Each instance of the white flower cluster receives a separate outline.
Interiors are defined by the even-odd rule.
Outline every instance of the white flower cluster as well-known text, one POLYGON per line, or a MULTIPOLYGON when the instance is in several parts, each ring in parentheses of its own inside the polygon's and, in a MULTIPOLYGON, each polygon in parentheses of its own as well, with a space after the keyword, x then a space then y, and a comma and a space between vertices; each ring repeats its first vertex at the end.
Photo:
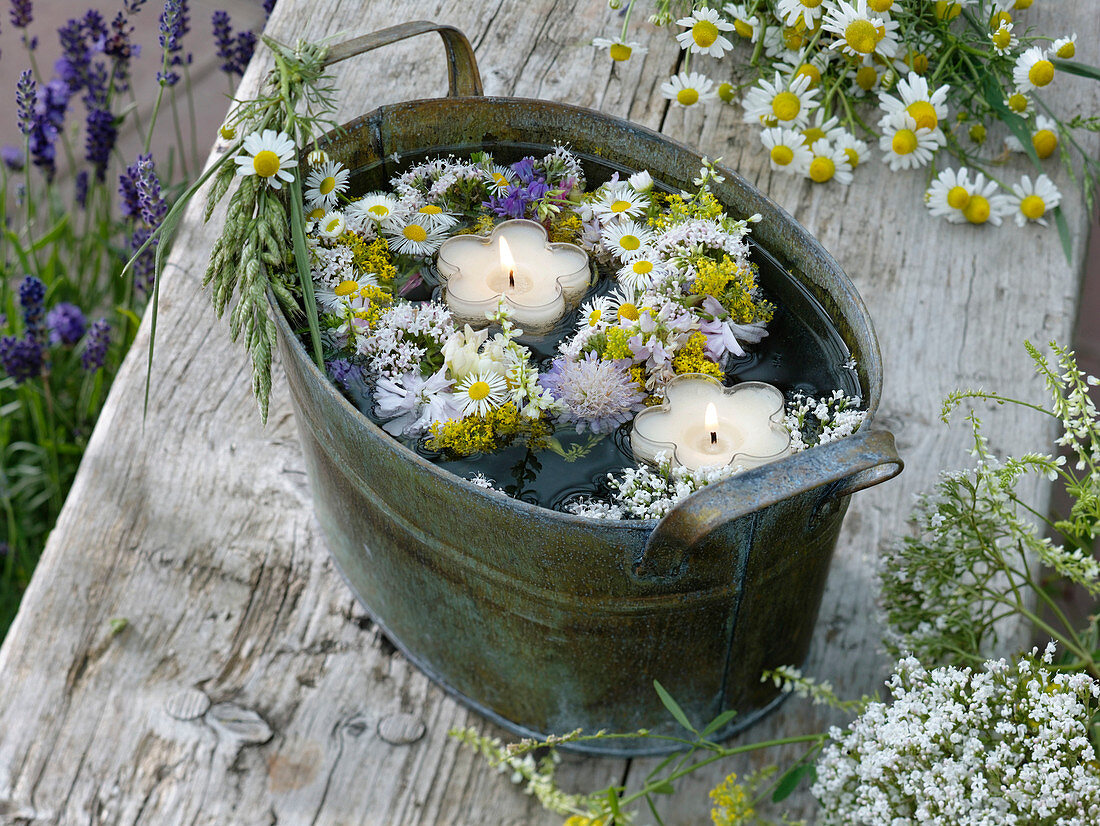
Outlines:
POLYGON ((792 452, 798 452, 813 446, 826 444, 853 434, 866 421, 866 411, 859 409, 862 400, 858 397, 849 397, 838 389, 828 396, 816 399, 800 392, 795 393, 787 403, 783 424, 791 434, 792 452))
POLYGON ((1004 660, 988 660, 980 671, 950 667, 927 670, 913 656, 901 659, 887 684, 894 699, 889 703, 871 702, 848 730, 830 729, 832 741, 819 760, 812 792, 822 805, 824 826, 880 826, 898 824, 991 826, 1045 824, 1088 826, 1100 822, 1100 771, 1088 732, 1100 693, 1100 683, 1085 674, 1064 674, 1048 667, 1055 651, 1050 645, 1040 660, 1036 651, 1011 665, 1004 660))
POLYGON ((359 344, 359 353, 367 359, 368 370, 373 374, 394 378, 420 369, 421 361, 427 352, 426 345, 428 341, 440 346, 454 333, 453 317, 448 308, 436 302, 429 302, 418 305, 407 303, 398 304, 382 314, 371 335, 359 344))

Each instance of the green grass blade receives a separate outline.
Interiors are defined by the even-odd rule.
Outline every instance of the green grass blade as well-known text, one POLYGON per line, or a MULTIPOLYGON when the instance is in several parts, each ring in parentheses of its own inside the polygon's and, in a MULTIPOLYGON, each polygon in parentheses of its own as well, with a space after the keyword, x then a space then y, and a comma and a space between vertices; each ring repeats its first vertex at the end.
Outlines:
POLYGON ((313 351, 314 359, 319 369, 323 372, 324 366, 317 311, 305 234, 304 221, 302 210, 303 197, 299 167, 294 168, 292 181, 289 186, 291 202, 288 206, 291 220, 291 229, 295 261, 302 290, 313 351))

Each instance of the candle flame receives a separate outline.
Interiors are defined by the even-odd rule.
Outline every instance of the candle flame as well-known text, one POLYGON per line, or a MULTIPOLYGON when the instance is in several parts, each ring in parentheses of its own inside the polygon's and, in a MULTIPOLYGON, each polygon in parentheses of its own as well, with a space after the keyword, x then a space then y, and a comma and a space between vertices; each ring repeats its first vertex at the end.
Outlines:
POLYGON ((506 238, 500 237, 500 255, 501 269, 508 272, 509 276, 509 286, 514 288, 515 284, 514 278, 515 262, 506 238))
POLYGON ((717 444, 718 417, 716 407, 713 402, 708 402, 705 412, 705 428, 710 434, 710 440, 711 444, 717 444))

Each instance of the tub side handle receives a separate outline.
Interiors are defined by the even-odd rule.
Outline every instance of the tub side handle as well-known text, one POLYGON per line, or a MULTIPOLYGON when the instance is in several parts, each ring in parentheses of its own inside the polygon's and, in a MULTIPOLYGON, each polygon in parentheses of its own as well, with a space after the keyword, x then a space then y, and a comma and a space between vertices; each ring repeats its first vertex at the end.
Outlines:
POLYGON ((455 27, 427 21, 411 21, 352 39, 333 46, 329 50, 323 65, 328 66, 390 44, 429 32, 439 32, 446 48, 449 85, 448 96, 482 96, 483 90, 480 75, 472 47, 465 35, 455 27))
POLYGON ((764 465, 702 489, 678 505, 658 523, 649 538, 641 557, 635 561, 632 572, 637 579, 665 579, 681 575, 694 547, 722 526, 782 501, 822 486, 835 486, 828 495, 828 501, 832 502, 892 478, 901 472, 904 463, 896 451, 893 434, 883 429, 870 429, 799 454, 795 461, 785 460, 773 465, 764 465))

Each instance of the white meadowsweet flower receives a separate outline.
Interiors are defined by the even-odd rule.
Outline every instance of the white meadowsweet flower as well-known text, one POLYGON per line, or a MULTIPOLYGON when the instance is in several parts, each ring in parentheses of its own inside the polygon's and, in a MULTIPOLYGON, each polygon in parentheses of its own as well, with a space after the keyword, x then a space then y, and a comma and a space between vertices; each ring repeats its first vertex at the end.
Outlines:
POLYGON ((393 213, 382 225, 390 250, 396 253, 424 257, 433 255, 446 237, 446 231, 435 227, 429 218, 415 212, 393 213))
POLYGON ((758 41, 764 31, 759 16, 751 12, 748 3, 727 3, 724 7, 725 12, 733 21, 733 29, 741 37, 754 43, 758 41))
POLYGON ((805 143, 802 134, 796 130, 779 127, 772 127, 763 130, 760 134, 762 142, 769 153, 769 162, 772 170, 793 174, 804 166, 808 167, 812 157, 809 147, 805 143))
POLYGON ((928 81, 914 72, 910 72, 907 78, 899 80, 895 88, 901 99, 885 92, 879 93, 879 106, 885 113, 879 124, 881 127, 886 119, 902 111, 913 117, 918 128, 926 128, 933 131, 938 130, 940 122, 946 118, 948 114, 946 99, 950 87, 944 84, 932 92, 929 87, 928 81))
POLYGON ((339 237, 345 231, 346 223, 344 215, 339 211, 331 211, 327 213, 318 221, 316 229, 318 234, 324 238, 331 239, 339 237))
POLYGON ((1013 81, 1019 91, 1029 92, 1049 85, 1053 79, 1055 71, 1053 63, 1049 60, 1046 52, 1040 46, 1034 46, 1029 48, 1018 57, 1013 69, 1013 81))
POLYGON ((691 15, 676 21, 677 25, 686 27, 688 30, 677 35, 676 38, 682 48, 692 54, 702 54, 720 58, 728 51, 732 49, 732 44, 722 33, 734 30, 734 25, 721 18, 717 10, 705 7, 694 10, 691 15))
POLYGON ((660 92, 663 97, 672 101, 674 106, 688 107, 715 99, 718 95, 710 79, 700 73, 694 72, 686 73, 681 71, 679 74, 671 76, 669 80, 660 86, 660 92))
POLYGON ((1060 204, 1061 194, 1049 177, 1041 173, 1033 184, 1028 175, 1024 175, 1019 183, 1012 186, 1013 195, 1005 195, 1007 204, 1011 206, 1016 224, 1021 227, 1032 220, 1046 227, 1047 223, 1044 216, 1060 204))
POLYGON ((396 208, 396 201, 389 195, 379 192, 367 194, 347 206, 345 210, 348 220, 357 225, 362 225, 368 222, 379 223, 390 218, 396 208))
POLYGON ((810 78, 804 75, 785 82, 777 71, 773 83, 762 77, 747 93, 742 104, 745 111, 743 120, 752 123, 759 123, 765 126, 780 126, 800 128, 806 125, 810 114, 819 104, 814 99, 820 89, 810 89, 810 78))
POLYGON ((328 160, 311 170, 306 180, 306 187, 305 196, 310 206, 331 210, 336 204, 338 195, 346 191, 350 171, 337 161, 328 160))
POLYGON ((647 48, 637 41, 626 41, 620 36, 609 38, 598 37, 592 39, 592 46, 607 50, 611 59, 617 62, 626 62, 635 54, 646 54, 647 48))
POLYGON ((834 142, 844 130, 839 127, 839 119, 834 116, 827 119, 824 118, 824 110, 819 108, 814 114, 813 121, 800 131, 806 146, 811 147, 819 140, 825 139, 834 142))
POLYGON ((238 166, 236 175, 245 176, 256 175, 263 179, 274 189, 281 189, 282 183, 293 181, 293 175, 286 170, 297 166, 296 147, 292 139, 285 133, 264 129, 263 133, 253 132, 245 137, 242 144, 243 153, 234 159, 238 166))
POLYGON ((823 0, 779 0, 775 12, 787 26, 794 27, 801 21, 805 28, 811 30, 815 29, 816 25, 822 14, 823 8, 823 0))
POLYGON ((899 23, 888 17, 880 17, 868 9, 867 0, 856 0, 854 5, 844 0, 839 0, 829 9, 822 26, 825 31, 835 34, 837 38, 829 48, 840 49, 846 54, 860 58, 873 54, 892 59, 897 52, 898 42, 896 34, 899 23))
POLYGON ((650 204, 650 200, 647 194, 639 192, 627 182, 619 182, 607 187, 600 199, 591 204, 591 208, 594 215, 605 221, 616 218, 639 218, 643 216, 650 204))
POLYGON ((937 217, 943 217, 951 223, 961 223, 966 221, 963 211, 969 203, 975 189, 969 179, 969 173, 966 167, 956 169, 943 169, 932 182, 924 197, 925 204, 931 215, 937 217))
POLYGON ((852 171, 870 157, 870 151, 867 143, 847 131, 841 130, 834 141, 834 145, 845 153, 852 171))
POLYGON ((1075 33, 1069 36, 1056 39, 1051 45, 1050 50, 1050 54, 1055 57, 1068 60, 1073 58, 1076 53, 1076 44, 1077 34, 1075 33))
POLYGON ((798 171, 804 176, 817 183, 824 183, 834 180, 844 185, 850 184, 853 178, 850 164, 844 151, 836 147, 826 139, 818 139, 810 149, 811 157, 809 163, 800 167, 798 171))
POLYGON ((624 262, 630 261, 649 252, 647 245, 653 238, 653 231, 644 224, 638 223, 632 220, 622 220, 606 225, 601 234, 601 241, 606 250, 624 262))
POLYGON ((879 126, 884 130, 879 142, 879 147, 883 154, 883 162, 888 163, 892 171, 916 168, 927 165, 943 140, 942 132, 938 140, 935 132, 926 128, 918 128, 915 119, 906 113, 899 113, 888 118, 879 126))
POLYGON ((1002 21, 997 29, 990 33, 990 41, 995 52, 999 55, 1005 55, 1012 51, 1019 43, 1018 39, 1013 32, 1013 23, 1009 21, 1002 21))
POLYGON ((482 372, 467 375, 459 381, 455 389, 455 394, 462 405, 463 416, 473 415, 484 416, 493 409, 500 407, 508 400, 507 385, 504 377, 494 372, 482 372))

